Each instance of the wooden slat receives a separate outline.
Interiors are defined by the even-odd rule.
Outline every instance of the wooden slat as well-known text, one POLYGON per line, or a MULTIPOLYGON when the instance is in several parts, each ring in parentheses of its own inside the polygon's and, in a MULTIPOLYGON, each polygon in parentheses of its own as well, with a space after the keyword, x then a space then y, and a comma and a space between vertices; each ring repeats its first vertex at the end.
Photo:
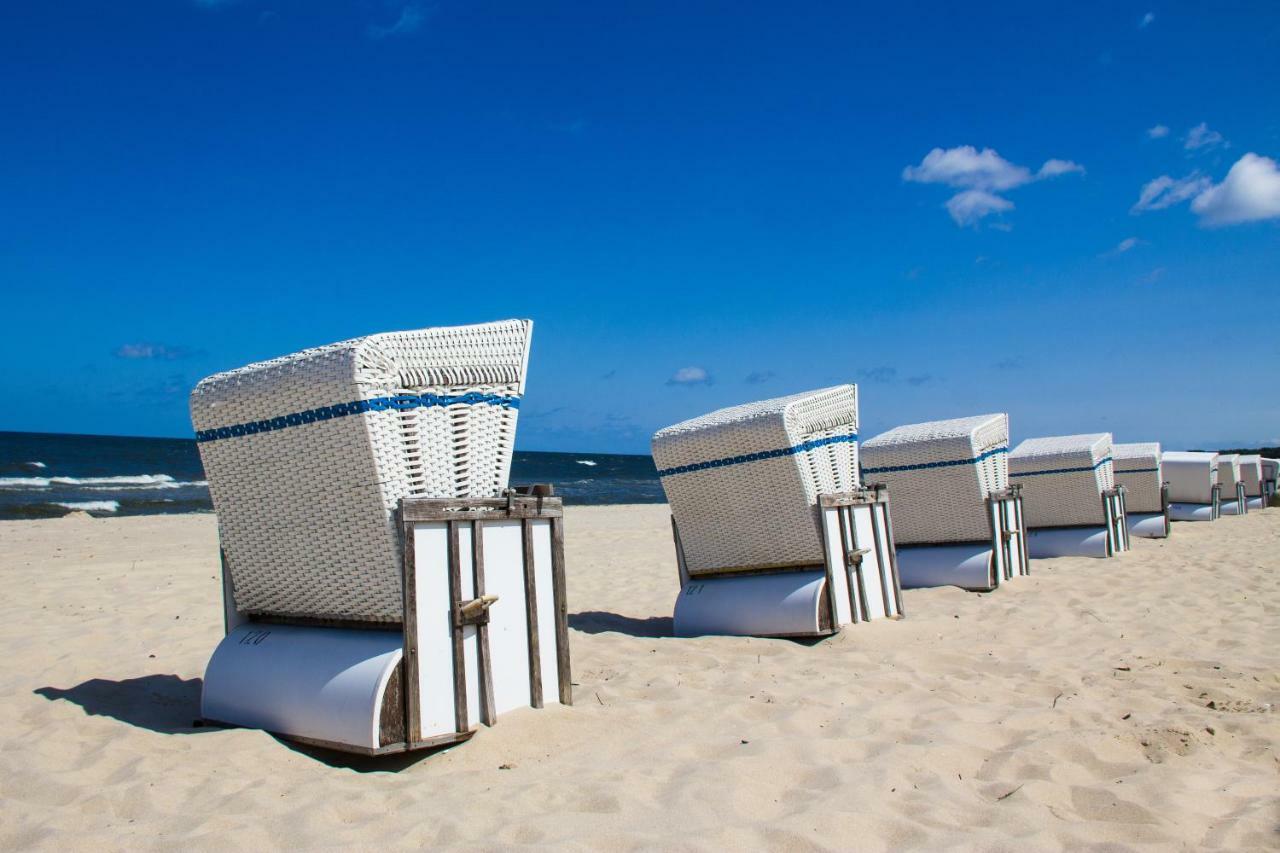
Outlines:
POLYGON ((876 496, 883 502, 885 525, 889 550, 894 588, 894 600, 897 611, 896 616, 901 617, 905 615, 902 600, 900 577, 898 567, 895 540, 893 533, 890 496, 886 490, 876 496))
POLYGON ((529 676, 532 708, 543 708, 543 697, 540 658, 540 649, 536 602, 536 588, 532 528, 532 519, 524 518, 522 525, 522 543, 528 637, 529 676))
POLYGON ((871 516, 874 546, 882 596, 883 613, 887 617, 892 616, 892 609, 890 604, 889 593, 890 578, 888 576, 885 557, 888 551, 882 548, 882 541, 876 503, 871 505, 871 516))
POLYGON ((460 549, 459 522, 451 520, 448 524, 448 560, 450 608, 452 631, 453 676, 456 732, 468 731, 470 727, 468 717, 463 632, 460 622, 461 592, 460 549))
POLYGON ((564 561, 563 520, 554 517, 550 522, 553 593, 553 600, 556 620, 557 668, 559 700, 563 705, 572 705, 571 663, 569 641, 566 582, 564 561))
POLYGON ((403 693, 405 701, 406 739, 411 743, 421 740, 421 726, 419 656, 417 613, 417 592, 414 523, 405 521, 402 525, 403 545, 403 562, 402 566, 403 584, 403 626, 404 646, 403 655, 405 687, 403 693))
MULTIPOLYGON (((480 688, 481 722, 489 726, 495 725, 497 719, 494 702, 492 667, 490 648, 489 627, 487 621, 476 626, 480 688)), ((485 593, 484 544, 484 525, 482 521, 477 520, 472 523, 472 554, 474 597, 481 598, 485 593)))
POLYGON ((857 573, 853 567, 850 554, 852 549, 846 515, 849 511, 846 505, 835 504, 840 534, 840 549, 842 568, 846 575, 852 624, 856 624, 863 620, 859 610, 858 600, 855 596, 855 577, 857 573))

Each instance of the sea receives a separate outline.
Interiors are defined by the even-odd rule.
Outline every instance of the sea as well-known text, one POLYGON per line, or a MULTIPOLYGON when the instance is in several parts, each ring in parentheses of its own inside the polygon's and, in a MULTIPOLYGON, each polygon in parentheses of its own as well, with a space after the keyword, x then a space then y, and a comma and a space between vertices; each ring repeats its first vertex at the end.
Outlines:
MULTIPOLYGON (((97 517, 213 511, 195 440, 9 432, 0 431, 0 519, 49 518, 81 510, 97 517)), ((651 456, 641 455, 515 451, 511 477, 512 485, 551 483, 567 504, 659 503, 665 499, 651 456)))

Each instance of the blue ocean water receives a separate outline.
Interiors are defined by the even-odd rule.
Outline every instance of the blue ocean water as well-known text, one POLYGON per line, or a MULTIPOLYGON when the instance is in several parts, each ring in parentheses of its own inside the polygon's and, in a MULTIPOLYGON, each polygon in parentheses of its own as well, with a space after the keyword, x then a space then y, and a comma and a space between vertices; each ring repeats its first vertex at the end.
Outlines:
MULTIPOLYGON (((57 517, 79 509, 98 516, 211 512, 209 493, 194 440, 0 432, 0 519, 57 517)), ((665 500, 651 457, 641 455, 581 454, 517 451, 513 458, 512 485, 551 483, 568 504, 656 503, 665 500)))

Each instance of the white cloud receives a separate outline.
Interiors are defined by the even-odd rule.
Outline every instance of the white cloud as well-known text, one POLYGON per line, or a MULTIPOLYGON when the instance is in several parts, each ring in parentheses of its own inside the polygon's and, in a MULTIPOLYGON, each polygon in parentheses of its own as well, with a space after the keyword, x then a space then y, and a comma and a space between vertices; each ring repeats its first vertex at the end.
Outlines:
POLYGON ((1050 159, 1043 164, 1035 176, 1039 179, 1046 179, 1070 173, 1085 173, 1084 167, 1072 161, 1057 159, 1050 159))
POLYGON ((1103 253, 1102 257, 1111 257, 1126 253, 1133 249, 1143 242, 1135 237, 1130 237, 1122 240, 1113 248, 1107 252, 1103 253))
POLYGON ((667 381, 667 385, 683 385, 712 384, 713 380, 706 369, 697 366, 679 368, 667 381))
POLYGON ((983 218, 994 213, 1000 213, 1014 209, 1014 204, 1001 196, 983 190, 971 189, 957 194, 947 201, 945 206, 954 221, 959 225, 964 226, 976 224, 983 218))
POLYGON ((1008 161, 991 148, 978 149, 973 146, 959 146, 949 149, 933 148, 918 165, 904 167, 902 174, 904 180, 918 183, 939 184, 963 190, 947 201, 945 206, 955 222, 960 225, 975 224, 985 216, 1014 209, 1014 204, 998 194, 1033 182, 1071 173, 1084 173, 1084 167, 1072 161, 1054 158, 1046 161, 1035 174, 1028 168, 1008 161))
POLYGON ((1158 267, 1139 277, 1138 282, 1144 285, 1151 285, 1156 283, 1163 278, 1167 268, 1162 267, 1158 267))
POLYGON ((1146 131, 1149 138, 1154 139, 1164 138, 1170 134, 1170 128, 1161 124, 1157 124, 1146 131))
POLYGON ((1156 15, 1152 12, 1148 12, 1144 14, 1139 23, 1139 28, 1144 29, 1154 22, 1156 15))
POLYGON ((1218 226, 1270 219, 1280 217, 1280 171, 1275 160, 1249 152, 1242 156, 1231 168, 1223 181, 1204 190, 1192 201, 1191 209, 1200 216, 1201 225, 1218 226))
POLYGON ((422 9, 417 5, 409 4, 402 8, 396 21, 388 26, 370 24, 366 31, 369 38, 376 39, 409 35, 417 31, 425 19, 425 15, 422 9))
POLYGON ((1130 210, 1131 213, 1163 209, 1195 197, 1210 187, 1213 183, 1209 178, 1194 172, 1187 176, 1176 180, 1166 175, 1162 175, 1144 185, 1140 193, 1140 197, 1130 210))
POLYGON ((949 149, 934 148, 924 157, 919 166, 908 166, 903 171, 904 180, 922 183, 939 183, 958 188, 973 188, 991 190, 1007 190, 1030 182, 1034 177, 1026 167, 1013 164, 1001 157, 994 149, 985 148, 980 152, 972 146, 960 146, 949 149))
POLYGON ((1184 146, 1186 150, 1197 150, 1203 148, 1212 148, 1220 145, 1229 147, 1224 138, 1219 132, 1209 129, 1207 123, 1203 122, 1190 129, 1186 137, 1184 146))

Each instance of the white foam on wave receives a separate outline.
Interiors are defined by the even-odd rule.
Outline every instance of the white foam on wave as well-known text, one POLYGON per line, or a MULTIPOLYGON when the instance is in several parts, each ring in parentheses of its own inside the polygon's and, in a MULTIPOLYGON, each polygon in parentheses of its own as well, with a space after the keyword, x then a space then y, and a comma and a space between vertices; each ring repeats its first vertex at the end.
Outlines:
POLYGON ((598 465, 597 461, 587 460, 575 460, 577 464, 594 467, 598 465))
POLYGON ((97 489, 171 489, 189 487, 207 487, 207 481, 179 481, 167 474, 146 474, 136 475, 100 477, 0 477, 0 488, 48 488, 54 486, 70 486, 97 489))
POLYGON ((36 468, 42 469, 47 467, 46 463, 38 461, 32 461, 25 463, 29 466, 36 468))
POLYGON ((116 512, 119 508, 119 501, 107 501, 60 502, 54 502, 53 505, 65 508, 72 511, 107 512, 116 512))

